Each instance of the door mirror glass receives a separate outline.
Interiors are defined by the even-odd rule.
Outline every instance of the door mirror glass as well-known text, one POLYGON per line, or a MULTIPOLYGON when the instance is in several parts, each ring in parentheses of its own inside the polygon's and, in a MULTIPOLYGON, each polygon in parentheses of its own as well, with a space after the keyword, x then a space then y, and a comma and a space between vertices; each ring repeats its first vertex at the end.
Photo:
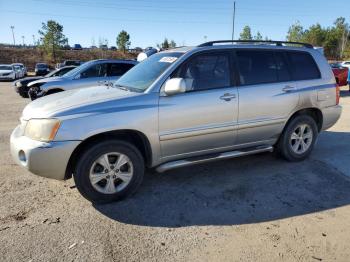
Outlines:
POLYGON ((165 94, 169 96, 177 94, 186 92, 186 83, 184 79, 182 78, 173 78, 166 81, 164 89, 165 94))

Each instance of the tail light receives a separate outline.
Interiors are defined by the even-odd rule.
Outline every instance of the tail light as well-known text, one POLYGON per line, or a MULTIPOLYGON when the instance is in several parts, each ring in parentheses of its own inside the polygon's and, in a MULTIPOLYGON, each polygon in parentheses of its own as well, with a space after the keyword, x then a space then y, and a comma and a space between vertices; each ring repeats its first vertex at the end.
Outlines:
POLYGON ((336 105, 340 104, 339 103, 340 97, 340 88, 338 84, 336 84, 336 105))

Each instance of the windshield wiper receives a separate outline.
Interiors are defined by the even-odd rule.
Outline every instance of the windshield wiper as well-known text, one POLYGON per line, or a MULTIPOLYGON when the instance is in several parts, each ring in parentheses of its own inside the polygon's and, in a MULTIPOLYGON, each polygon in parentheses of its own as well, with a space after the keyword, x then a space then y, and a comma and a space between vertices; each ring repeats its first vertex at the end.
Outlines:
POLYGON ((114 84, 113 86, 125 91, 136 92, 140 92, 140 90, 136 88, 131 87, 117 84, 114 84))
POLYGON ((128 87, 116 84, 113 85, 113 86, 125 91, 130 91, 130 89, 128 89, 128 87))

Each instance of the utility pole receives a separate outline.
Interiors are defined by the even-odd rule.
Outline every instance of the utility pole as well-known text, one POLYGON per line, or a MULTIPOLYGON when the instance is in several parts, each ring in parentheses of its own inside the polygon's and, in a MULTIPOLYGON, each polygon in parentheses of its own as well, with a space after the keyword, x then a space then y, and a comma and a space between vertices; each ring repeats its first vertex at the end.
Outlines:
POLYGON ((10 27, 12 31, 13 40, 13 44, 15 47, 15 41, 14 30, 14 26, 12 26, 10 27))
POLYGON ((33 41, 33 46, 37 45, 35 43, 35 35, 32 35, 33 41))
POLYGON ((236 8, 236 1, 234 1, 233 17, 232 32, 232 40, 234 40, 235 28, 235 22, 236 8))
POLYGON ((22 42, 24 47, 25 43, 24 45, 24 38, 26 37, 22 36, 22 42))

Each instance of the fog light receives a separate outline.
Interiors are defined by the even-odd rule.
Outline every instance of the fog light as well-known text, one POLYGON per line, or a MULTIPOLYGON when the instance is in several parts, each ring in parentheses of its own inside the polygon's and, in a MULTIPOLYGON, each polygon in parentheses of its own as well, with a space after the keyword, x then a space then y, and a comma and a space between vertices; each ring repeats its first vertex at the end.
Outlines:
POLYGON ((24 151, 22 150, 20 150, 18 155, 19 159, 22 163, 26 163, 26 156, 24 151))

